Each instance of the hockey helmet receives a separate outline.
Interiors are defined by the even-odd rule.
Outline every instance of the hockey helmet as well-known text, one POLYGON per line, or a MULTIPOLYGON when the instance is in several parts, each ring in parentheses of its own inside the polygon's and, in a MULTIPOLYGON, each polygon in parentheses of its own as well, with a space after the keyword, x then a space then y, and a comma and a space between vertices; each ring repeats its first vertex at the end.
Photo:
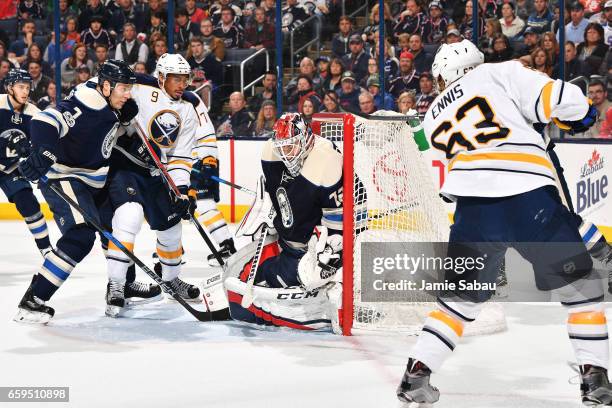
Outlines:
POLYGON ((435 80, 434 82, 438 91, 441 91, 455 81, 459 79, 472 69, 484 62, 484 54, 470 41, 466 39, 458 43, 446 44, 442 44, 436 53, 432 67, 432 73, 435 80))
POLYGON ((134 72, 126 62, 119 60, 109 59, 102 64, 98 72, 98 83, 102 86, 105 81, 109 81, 112 89, 117 83, 128 84, 134 84, 136 81, 136 77, 134 72))
POLYGON ((190 84, 192 79, 192 72, 191 67, 187 61, 182 55, 178 54, 174 54, 164 53, 159 59, 156 66, 156 76, 162 75, 165 81, 167 74, 189 75, 189 80, 188 84, 190 84))
POLYGON ((5 87, 8 92, 8 87, 13 85, 16 83, 26 83, 32 86, 32 78, 28 71, 21 69, 11 69, 7 75, 4 81, 5 87))
POLYGON ((273 138, 274 152, 283 162, 292 176, 296 177, 300 172, 304 162, 314 144, 315 137, 309 124, 307 124, 299 113, 284 113, 276 122, 273 128, 273 138))

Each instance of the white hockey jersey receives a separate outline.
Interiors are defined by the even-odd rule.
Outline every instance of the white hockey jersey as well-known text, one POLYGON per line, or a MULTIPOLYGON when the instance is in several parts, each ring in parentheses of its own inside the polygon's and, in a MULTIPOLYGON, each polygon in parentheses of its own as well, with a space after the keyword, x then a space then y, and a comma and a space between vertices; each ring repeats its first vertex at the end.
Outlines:
POLYGON ((214 126, 208 114, 208 110, 204 103, 201 100, 201 99, 193 94, 197 101, 198 102, 195 108, 197 115, 199 124, 196 133, 194 143, 194 148, 192 156, 194 160, 201 160, 208 156, 213 156, 214 158, 218 158, 218 152, 216 136, 214 126))
POLYGON ((437 156, 441 156, 447 164, 448 173, 441 190, 445 196, 503 197, 530 191, 545 185, 555 185, 553 166, 546 153, 546 146, 541 135, 533 129, 532 122, 547 123, 554 117, 564 120, 580 120, 586 115, 588 104, 586 98, 577 86, 558 80, 554 80, 542 73, 526 68, 517 60, 500 63, 480 65, 452 84, 437 97, 426 114, 424 122, 424 129, 437 156))
MULTIPOLYGON (((188 101, 185 96, 179 100, 173 100, 164 92, 154 85, 157 81, 153 79, 150 85, 141 83, 140 78, 138 83, 132 88, 132 97, 137 103, 139 110, 135 120, 147 136, 151 140, 158 146, 161 152, 160 159, 167 168, 168 172, 177 186, 188 186, 190 182, 190 177, 197 131, 200 126, 200 119, 195 107, 198 101, 202 104, 195 94, 189 94, 198 100, 188 101)), ((136 127, 133 123, 130 127, 136 127)))

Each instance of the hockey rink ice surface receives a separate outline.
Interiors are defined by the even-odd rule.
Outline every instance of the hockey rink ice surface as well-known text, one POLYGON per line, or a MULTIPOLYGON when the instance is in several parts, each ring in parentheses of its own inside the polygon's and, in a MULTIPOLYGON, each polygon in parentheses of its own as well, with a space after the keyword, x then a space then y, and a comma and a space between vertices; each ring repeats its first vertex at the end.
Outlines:
MULTIPOLYGON (((288 408, 344 408, 405 407, 395 398, 395 390, 403 373, 408 353, 417 338, 405 336, 364 336, 342 337, 327 333, 305 333, 294 331, 260 331, 232 322, 201 323, 196 321, 176 303, 162 302, 142 306, 129 312, 134 318, 111 319, 104 316, 106 279, 105 260, 98 244, 49 303, 57 312, 48 326, 21 325, 12 321, 18 303, 42 261, 24 222, 0 222, 0 386, 70 386, 70 403, 0 403, 1 407, 18 407, 199 408, 288 408)), ((566 313, 560 306, 534 304, 505 304, 509 330, 501 334, 464 338, 446 366, 431 382, 441 390, 441 398, 436 408, 580 407, 578 379, 569 364, 574 358, 565 328, 566 313)), ((187 263, 182 276, 190 282, 199 282, 210 272, 205 263, 207 250, 194 228, 185 222, 183 229, 187 263)), ((150 265, 155 242, 154 234, 145 226, 136 241, 136 253, 150 265)), ((52 221, 49 226, 53 243, 59 235, 52 221)), ((139 272, 139 280, 148 280, 147 276, 139 272)))

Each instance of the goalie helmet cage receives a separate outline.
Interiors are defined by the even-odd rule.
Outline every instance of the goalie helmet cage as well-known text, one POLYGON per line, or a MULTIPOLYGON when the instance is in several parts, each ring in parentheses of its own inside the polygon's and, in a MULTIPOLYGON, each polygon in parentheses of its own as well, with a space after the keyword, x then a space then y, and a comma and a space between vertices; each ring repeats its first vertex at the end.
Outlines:
MULTIPOLYGON (((429 312, 435 308, 435 298, 423 292, 414 291, 409 300, 401 302, 389 301, 365 302, 361 295, 361 242, 448 242, 449 218, 441 199, 429 164, 414 142, 407 116, 402 116, 394 112, 379 111, 374 115, 359 116, 349 113, 322 113, 313 115, 312 126, 314 133, 333 141, 343 154, 343 292, 341 322, 343 334, 350 335, 354 332, 396 332, 417 334, 429 312)), ((475 322, 466 327, 465 335, 496 332, 505 329, 505 318, 500 305, 487 303, 475 322)))

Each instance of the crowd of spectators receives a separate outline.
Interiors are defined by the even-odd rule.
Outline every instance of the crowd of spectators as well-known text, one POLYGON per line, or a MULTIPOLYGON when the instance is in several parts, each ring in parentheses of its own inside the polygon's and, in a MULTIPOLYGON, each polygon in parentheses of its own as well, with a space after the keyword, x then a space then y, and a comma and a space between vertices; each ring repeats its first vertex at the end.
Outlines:
POLYGON ((4 0, 0 6, 0 19, 18 19, 17 32, 12 34, 0 29, 0 83, 12 66, 26 68, 34 78, 32 102, 44 107, 55 103, 55 86, 59 85, 64 96, 75 86, 94 76, 101 62, 108 58, 124 59, 138 72, 152 74, 159 57, 166 52, 179 52, 186 57, 193 70, 193 89, 209 89, 211 111, 219 135, 248 136, 267 136, 271 130, 277 111, 298 111, 308 119, 318 112, 352 112, 369 114, 382 109, 405 113, 412 108, 423 115, 436 97, 435 80, 430 73, 435 51, 440 45, 473 38, 473 4, 478 3, 478 44, 488 62, 500 62, 515 59, 554 78, 559 78, 559 52, 565 55, 564 75, 566 80, 584 77, 584 88, 601 113, 598 123, 585 137, 612 137, 609 124, 612 77, 612 0, 584 0, 568 3, 564 21, 559 23, 560 11, 557 5, 546 0, 389 0, 384 2, 384 81, 379 72, 379 1, 371 1, 365 22, 342 14, 363 5, 363 1, 343 0, 287 0, 283 2, 282 21, 275 22, 275 0, 175 0, 176 12, 168 17, 167 0, 60 0, 60 39, 56 40, 53 28, 52 0, 4 0), (277 71, 266 72, 253 95, 240 93, 225 76, 223 62, 229 49, 266 49, 273 55, 275 48, 275 25, 280 23, 287 45, 287 34, 312 16, 317 16, 310 30, 303 30, 302 42, 317 34, 322 38, 323 48, 299 55, 296 72, 284 83, 282 108, 277 106, 277 71), (55 47, 61 47, 61 84, 54 84, 55 47), (174 50, 168 50, 168 18, 174 18, 174 50), (565 26, 565 44, 559 44, 559 28, 565 26), (220 103, 226 100, 227 108, 223 110, 220 103))

